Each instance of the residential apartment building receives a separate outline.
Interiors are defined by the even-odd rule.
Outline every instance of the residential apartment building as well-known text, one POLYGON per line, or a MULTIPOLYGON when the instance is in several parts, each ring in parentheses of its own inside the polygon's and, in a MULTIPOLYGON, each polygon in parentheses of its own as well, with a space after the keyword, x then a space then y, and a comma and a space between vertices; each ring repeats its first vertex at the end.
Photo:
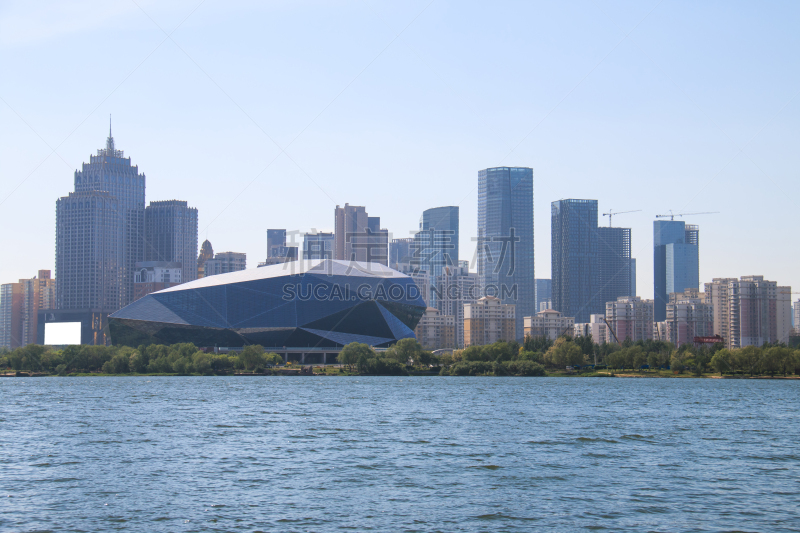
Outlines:
POLYGON ((51 278, 51 270, 39 270, 36 277, 28 279, 20 279, 17 283, 5 284, 0 287, 0 347, 11 349, 37 343, 38 319, 39 310, 54 309, 56 297, 55 280, 51 278))
MULTIPOLYGON (((136 262, 136 270, 134 278, 134 300, 137 300, 149 294, 180 284, 184 281, 182 277, 184 270, 181 262, 153 261, 136 262)), ((196 274, 195 268, 190 268, 189 270, 196 274)))
POLYGON ((705 283, 706 298, 714 308, 714 334, 722 336, 728 349, 748 346, 761 346, 765 343, 787 342, 790 331, 790 301, 791 287, 778 287, 777 282, 766 280, 761 276, 744 276, 739 279, 733 278, 714 278, 711 283, 705 283))
POLYGON ((666 340, 678 347, 684 344, 693 344, 695 337, 709 337, 714 335, 714 319, 713 306, 707 302, 706 295, 695 288, 689 288, 681 293, 673 293, 669 295, 669 301, 667 305, 666 328, 666 340))
POLYGON ((554 340, 563 335, 571 335, 574 331, 575 322, 574 317, 565 317, 558 311, 549 309, 540 312, 533 316, 524 317, 525 330, 525 337, 545 337, 549 339, 554 340))
POLYGON ((335 212, 335 226, 334 259, 364 262, 375 262, 388 266, 389 252, 388 230, 380 228, 380 217, 369 217, 364 206, 352 206, 345 204, 344 209, 336 205, 335 212))
POLYGON ((207 260, 204 265, 204 277, 220 274, 244 270, 246 269, 246 253, 228 252, 216 253, 213 259, 207 260))
POLYGON ((474 304, 481 298, 480 282, 478 274, 469 272, 468 267, 463 265, 458 267, 446 267, 437 279, 437 285, 433 290, 437 293, 435 298, 436 306, 442 315, 455 316, 455 346, 462 349, 465 345, 464 328, 464 309, 466 304, 474 304))
POLYGON ((616 337, 621 342, 629 339, 634 342, 653 338, 653 321, 654 305, 653 300, 644 300, 638 297, 620 297, 615 301, 606 303, 606 310, 605 317, 612 330, 616 337))
POLYGON ((427 350, 435 350, 456 347, 455 332, 455 317, 451 315, 447 315, 441 314, 437 308, 428 307, 414 330, 415 335, 419 343, 427 350))
POLYGON ((464 305, 464 325, 465 347, 472 345, 485 345, 500 341, 511 341, 515 340, 516 317, 514 304, 504 304, 495 296, 484 296, 474 303, 464 305))
POLYGON ((603 314, 591 314, 589 323, 575 323, 573 333, 574 337, 591 336, 593 341, 598 344, 604 344, 613 341, 606 325, 603 314))

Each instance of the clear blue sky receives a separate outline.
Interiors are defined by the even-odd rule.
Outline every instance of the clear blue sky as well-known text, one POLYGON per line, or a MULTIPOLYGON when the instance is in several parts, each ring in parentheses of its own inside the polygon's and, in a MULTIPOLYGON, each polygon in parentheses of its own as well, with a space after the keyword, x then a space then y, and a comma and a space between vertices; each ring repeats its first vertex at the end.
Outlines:
POLYGON ((208 236, 217 251, 245 251, 251 267, 265 256, 266 228, 332 230, 335 204, 365 205, 396 236, 408 236, 426 207, 461 205, 461 259, 473 259, 479 168, 509 165, 534 167, 536 277, 550 275, 550 201, 562 198, 598 198, 601 211, 642 209, 614 219, 615 225, 633 227, 633 255, 637 258, 639 295, 652 298, 652 216, 668 211, 717 211, 721 214, 686 218, 701 225, 701 283, 714 277, 761 274, 800 290, 799 251, 795 241, 800 160, 800 4, 792 2, 463 2, 422 0, 400 3, 327 1, 217 2, 136 2, 4 2, 0 8, 0 250, 0 282, 10 282, 54 266, 55 200, 72 190, 73 171, 104 143, 111 113, 116 143, 147 176, 147 200, 184 199, 200 210, 201 241, 208 236))

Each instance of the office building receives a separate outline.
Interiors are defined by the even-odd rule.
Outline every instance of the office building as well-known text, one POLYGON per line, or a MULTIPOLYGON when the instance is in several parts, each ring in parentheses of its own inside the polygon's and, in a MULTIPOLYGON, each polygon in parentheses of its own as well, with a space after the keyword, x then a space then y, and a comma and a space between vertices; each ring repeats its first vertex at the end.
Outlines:
MULTIPOLYGON (((287 243, 287 233, 285 229, 267 229, 267 257, 265 262, 259 264, 259 266, 266 266, 274 264, 279 264, 298 260, 298 246, 291 246, 292 243, 287 243)), ((294 233, 289 233, 294 241, 294 233)))
POLYGON ((689 288, 699 289, 699 226, 686 224, 682 221, 666 220, 656 220, 654 224, 654 290, 655 320, 659 322, 666 320, 666 307, 669 301, 669 294, 676 293, 682 293, 689 288))
POLYGON ((400 238, 392 239, 389 245, 389 266, 394 269, 402 272, 406 272, 410 271, 414 252, 414 237, 409 238, 400 238))
POLYGON ((603 304, 599 294, 600 280, 597 224, 598 208, 596 200, 568 199, 551 202, 551 243, 552 307, 565 315, 574 317, 577 323, 589 323, 590 315, 603 312, 603 304))
MULTIPOLYGON (((459 208, 455 206, 446 206, 425 210, 420 220, 419 229, 414 238, 414 256, 411 265, 429 273, 431 287, 435 287, 438 278, 442 273, 445 267, 457 267, 459 248, 459 208)), ((429 305, 436 306, 434 291, 429 305)))
POLYGON ((574 337, 591 336, 594 343, 603 344, 610 342, 611 337, 604 319, 604 314, 591 314, 589 323, 575 323, 573 333, 574 337))
POLYGON ((535 316, 524 317, 525 330, 525 337, 545 337, 551 340, 555 340, 562 335, 572 335, 574 332, 575 321, 573 317, 566 317, 556 310, 550 309, 538 312, 535 316))
POLYGON ((630 262, 631 263, 630 270, 631 277, 630 282, 630 296, 635 296, 639 294, 637 294, 636 271, 636 259, 631 257, 630 262))
POLYGON ((388 230, 380 228, 380 217, 369 217, 364 206, 352 206, 345 204, 344 209, 336 205, 335 212, 335 238, 334 257, 338 260, 349 260, 363 262, 374 262, 388 266, 389 254, 389 247, 388 230))
POLYGON ((620 297, 615 301, 606 303, 605 317, 613 333, 621 343, 628 339, 634 341, 653 339, 653 321, 654 305, 653 300, 644 300, 638 297, 620 297))
POLYGON ((514 341, 516 337, 515 333, 516 327, 515 304, 504 304, 499 298, 491 296, 484 296, 474 303, 464 304, 464 327, 465 347, 473 345, 486 345, 501 341, 514 341))
POLYGON ((481 298, 480 281, 478 275, 469 271, 467 266, 463 265, 458 267, 446 267, 437 279, 436 287, 432 290, 436 292, 435 299, 437 308, 442 315, 455 317, 455 344, 457 348, 463 348, 465 343, 464 338, 464 305, 476 303, 481 298))
POLYGON ((763 276, 743 276, 738 280, 734 278, 714 278, 711 283, 705 283, 706 300, 713 306, 714 320, 714 334, 721 335, 728 349, 741 348, 747 346, 761 346, 765 343, 788 342, 789 333, 787 316, 788 312, 786 302, 791 291, 791 287, 778 287, 777 282, 765 280, 763 276))
MULTIPOLYGON (((182 263, 178 262, 154 261, 136 262, 136 270, 134 280, 134 301, 140 299, 148 294, 181 284, 183 280, 182 276, 185 271, 182 267, 182 263)), ((194 274, 197 272, 195 268, 188 269, 194 274)))
POLYGON ((415 328, 414 333, 418 342, 427 350, 451 349, 456 347, 455 334, 455 316, 441 314, 437 308, 428 307, 415 328))
POLYGON ((636 296, 635 290, 631 285, 632 276, 631 239, 631 228, 605 227, 597 227, 598 265, 599 269, 598 280, 598 289, 600 302, 604 304, 609 301, 613 301, 622 296, 636 296))
POLYGON ((197 279, 204 277, 204 267, 206 260, 213 259, 214 255, 213 248, 209 240, 205 240, 202 245, 201 249, 196 261, 197 267, 197 279))
POLYGON ((305 233, 303 241, 303 260, 333 259, 334 255, 335 239, 334 233, 315 232, 317 233, 305 233))
POLYGON ((674 293, 670 294, 667 306, 666 329, 666 339, 677 347, 683 344, 693 344, 695 337, 709 337, 714 335, 714 327, 713 306, 707 302, 706 295, 693 288, 688 288, 682 293, 674 293))
POLYGON ((533 205, 533 172, 532 168, 508 167, 481 169, 478 174, 478 240, 477 244, 478 270, 483 294, 497 296, 503 303, 515 305, 515 338, 522 341, 524 334, 523 317, 535 313, 533 205))
MULTIPOLYGON (((187 202, 175 200, 150 202, 145 211, 145 235, 144 262, 159 262, 180 263, 182 282, 188 282, 197 278, 196 259, 198 255, 198 212, 196 208, 189 207, 187 202)), ((141 270, 138 265, 135 270, 141 270)))
POLYGON ((246 253, 228 252, 222 252, 216 254, 213 259, 207 260, 204 265, 204 277, 246 270, 246 253))
POLYGON ((543 311, 542 304, 545 301, 548 305, 543 309, 548 309, 552 308, 552 279, 535 279, 535 312, 543 311))
POLYGON ((56 252, 57 306, 61 309, 74 309, 113 311, 133 301, 133 283, 135 263, 143 258, 145 198, 145 178, 123 153, 115 148, 114 140, 110 130, 105 149, 98 150, 96 156, 90 156, 90 162, 74 173, 74 192, 58 200, 56 207, 56 252))

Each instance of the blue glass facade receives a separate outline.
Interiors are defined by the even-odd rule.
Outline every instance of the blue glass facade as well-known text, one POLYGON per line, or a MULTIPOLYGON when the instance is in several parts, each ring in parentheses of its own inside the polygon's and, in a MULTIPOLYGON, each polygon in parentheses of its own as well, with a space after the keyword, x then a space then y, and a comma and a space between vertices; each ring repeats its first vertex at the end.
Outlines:
POLYGON ((596 200, 568 199, 551 202, 551 248, 552 296, 553 308, 565 316, 574 317, 576 323, 588 323, 591 314, 604 313, 604 302, 600 301, 600 276, 597 227, 598 205, 596 200))
POLYGON ((670 293, 677 292, 682 292, 687 288, 699 288, 699 227, 692 225, 686 225, 683 221, 665 220, 654 221, 654 320, 658 322, 666 320, 666 309, 670 293))
POLYGON ((516 305, 516 338, 521 340, 524 334, 523 318, 535 314, 533 210, 533 169, 524 167, 498 167, 481 170, 478 174, 478 273, 483 294, 499 297, 502 302, 516 305))
POLYGON ((296 262, 213 276, 147 295, 110 316, 109 325, 113 343, 134 346, 151 343, 192 342, 199 346, 239 346, 255 344, 271 347, 336 347, 352 342, 362 342, 375 346, 389 346, 401 338, 414 338, 413 330, 425 310, 425 304, 413 279, 382 265, 329 260, 296 262))
MULTIPOLYGON (((415 235, 413 248, 414 258, 412 265, 422 271, 427 272, 430 280, 430 287, 436 287, 437 280, 446 266, 457 267, 459 248, 459 209, 456 205, 429 209, 423 212, 420 222, 420 231, 415 235)), ((435 292, 433 292, 428 305, 436 307, 435 292)))

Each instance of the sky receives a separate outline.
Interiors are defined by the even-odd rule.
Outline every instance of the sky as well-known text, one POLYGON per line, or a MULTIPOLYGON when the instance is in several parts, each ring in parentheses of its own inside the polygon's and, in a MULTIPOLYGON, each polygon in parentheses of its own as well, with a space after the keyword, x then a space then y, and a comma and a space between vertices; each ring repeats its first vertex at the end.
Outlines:
POLYGON ((550 202, 564 198, 598 199, 600 212, 641 210, 613 217, 614 226, 631 227, 639 296, 652 298, 652 222, 659 213, 719 212, 683 218, 700 226, 700 280, 756 274, 800 290, 800 248, 793 244, 800 163, 800 4, 793 2, 606 2, 324 1, 223 2, 214 0, 177 2, 131 1, 26 2, 10 0, 0 5, 0 283, 31 277, 40 269, 54 269, 55 202, 73 190, 73 172, 105 143, 111 114, 116 144, 147 177, 147 201, 181 199, 199 210, 200 243, 208 237, 216 251, 246 251, 250 268, 266 257, 266 228, 332 231, 335 205, 363 205, 396 237, 409 237, 425 208, 459 205, 461 259, 474 260, 477 219, 477 172, 489 166, 525 166, 534 168, 535 276, 550 277, 550 202))

